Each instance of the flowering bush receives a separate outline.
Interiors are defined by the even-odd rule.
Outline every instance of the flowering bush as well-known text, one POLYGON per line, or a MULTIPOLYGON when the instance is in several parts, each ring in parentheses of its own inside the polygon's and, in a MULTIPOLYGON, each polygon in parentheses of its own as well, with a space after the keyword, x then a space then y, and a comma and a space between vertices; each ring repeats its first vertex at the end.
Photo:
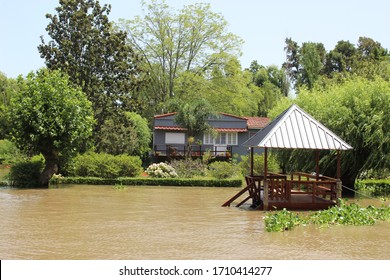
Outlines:
POLYGON ((159 164, 153 163, 155 164, 151 164, 146 170, 146 172, 150 177, 159 178, 173 178, 178 176, 174 168, 171 166, 165 163, 157 163, 159 164))

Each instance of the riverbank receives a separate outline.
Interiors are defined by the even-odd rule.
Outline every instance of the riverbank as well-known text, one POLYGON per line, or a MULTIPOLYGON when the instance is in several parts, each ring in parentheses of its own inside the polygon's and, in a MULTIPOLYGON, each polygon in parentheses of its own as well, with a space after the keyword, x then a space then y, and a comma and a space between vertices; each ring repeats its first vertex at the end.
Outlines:
POLYGON ((50 182, 51 185, 66 184, 78 184, 101 185, 117 185, 140 186, 140 185, 147 186, 190 186, 197 187, 195 186, 206 187, 242 187, 242 178, 228 179, 200 178, 161 178, 139 177, 124 177, 112 179, 108 178, 86 177, 66 177, 54 176, 50 182))

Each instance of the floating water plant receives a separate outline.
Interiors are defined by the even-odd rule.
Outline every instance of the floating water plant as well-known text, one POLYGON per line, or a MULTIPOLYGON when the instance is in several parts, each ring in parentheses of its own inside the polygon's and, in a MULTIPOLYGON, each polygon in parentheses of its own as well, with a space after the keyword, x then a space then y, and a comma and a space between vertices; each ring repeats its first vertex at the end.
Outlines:
POLYGON ((332 207, 326 210, 319 211, 309 215, 299 214, 288 211, 284 209, 276 213, 270 213, 265 216, 264 221, 265 219, 266 230, 269 232, 280 232, 290 230, 296 226, 304 224, 327 225, 372 225, 376 223, 376 221, 390 221, 390 208, 389 206, 377 208, 373 206, 369 206, 366 208, 362 207, 355 203, 348 204, 343 201, 341 201, 339 206, 332 207))

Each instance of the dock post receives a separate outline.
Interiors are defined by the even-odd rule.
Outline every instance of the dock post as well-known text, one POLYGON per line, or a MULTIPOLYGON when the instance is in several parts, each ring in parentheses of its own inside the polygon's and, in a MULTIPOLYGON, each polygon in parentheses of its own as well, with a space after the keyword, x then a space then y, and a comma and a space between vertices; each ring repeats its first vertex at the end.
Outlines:
POLYGON ((340 205, 340 200, 342 197, 342 182, 339 178, 336 182, 336 202, 338 206, 340 206, 339 203, 340 205))

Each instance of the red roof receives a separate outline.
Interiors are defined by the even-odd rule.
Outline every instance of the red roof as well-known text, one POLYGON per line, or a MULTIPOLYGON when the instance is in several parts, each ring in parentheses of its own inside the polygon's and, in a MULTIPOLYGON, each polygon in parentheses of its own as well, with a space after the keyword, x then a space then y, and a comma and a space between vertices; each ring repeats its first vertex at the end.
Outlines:
POLYGON ((247 117, 247 123, 248 129, 260 129, 265 127, 270 121, 270 119, 265 117, 247 117))
POLYGON ((185 131, 188 129, 178 126, 155 126, 155 129, 158 130, 168 130, 181 131, 185 131))
POLYGON ((216 128, 214 129, 218 132, 245 132, 248 130, 245 128, 216 128))

